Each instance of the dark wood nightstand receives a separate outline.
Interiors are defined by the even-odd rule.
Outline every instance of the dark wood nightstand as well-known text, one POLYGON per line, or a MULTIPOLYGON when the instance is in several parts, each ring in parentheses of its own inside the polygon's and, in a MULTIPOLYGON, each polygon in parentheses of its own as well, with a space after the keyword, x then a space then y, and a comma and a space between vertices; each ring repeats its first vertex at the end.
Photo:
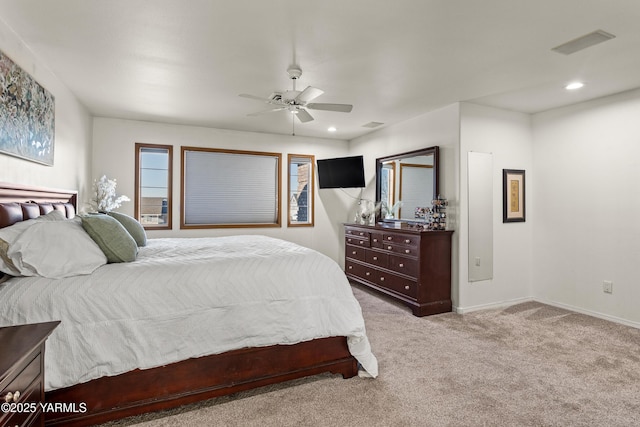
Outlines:
POLYGON ((40 406, 44 401, 44 362, 45 340, 61 322, 55 321, 51 322, 5 327, 0 328, 0 404, 4 404, 0 413, 0 426, 44 426, 44 415, 40 406))

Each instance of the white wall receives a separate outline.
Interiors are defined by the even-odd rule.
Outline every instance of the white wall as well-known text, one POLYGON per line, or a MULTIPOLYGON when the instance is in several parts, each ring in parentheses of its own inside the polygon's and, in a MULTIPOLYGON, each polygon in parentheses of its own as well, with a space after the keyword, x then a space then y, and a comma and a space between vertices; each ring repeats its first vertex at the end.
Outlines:
POLYGON ((535 216, 533 245, 534 289, 536 299, 635 325, 640 326, 640 174, 640 90, 633 91, 535 115, 533 121, 535 143, 534 154, 534 167, 537 172, 533 197, 535 216), (613 294, 603 294, 602 283, 605 279, 613 281, 613 294))
POLYGON ((532 213, 532 190, 535 186, 535 177, 532 165, 533 146, 530 115, 467 103, 462 103, 460 109, 460 196, 459 223, 456 231, 460 241, 459 264, 459 295, 457 311, 464 312, 487 307, 518 302, 532 298, 532 237, 535 217, 532 213), (468 278, 468 223, 467 156, 469 151, 488 153, 492 153, 493 161, 493 199, 487 202, 493 204, 493 278, 489 280, 470 282, 468 278), (525 169, 525 190, 526 221, 522 223, 502 223, 502 169, 525 169))
MULTIPOLYGON (((367 186, 364 192, 364 198, 375 200, 375 159, 382 157, 439 145, 439 188, 441 196, 448 199, 450 204, 448 210, 450 228, 457 229, 457 217, 459 197, 459 104, 453 104, 446 107, 360 137, 351 141, 349 147, 350 155, 364 155, 367 186)), ((452 299, 455 307, 457 299, 457 258, 459 236, 457 232, 452 234, 453 244, 452 299)), ((341 257, 344 257, 344 244, 340 243, 341 257)))
MULTIPOLYGON (((312 154, 317 159, 346 156, 348 151, 347 141, 235 131, 198 127, 104 118, 95 118, 93 132, 93 180, 104 174, 117 180, 117 193, 126 195, 133 199, 135 174, 135 142, 173 145, 173 231, 148 231, 149 237, 206 236, 217 236, 237 234, 262 234, 285 239, 317 250, 340 262, 341 224, 347 220, 351 201, 337 190, 315 190, 315 226, 288 228, 286 224, 287 200, 287 172, 285 167, 281 168, 282 172, 283 194, 281 207, 283 214, 281 228, 208 229, 202 230, 180 230, 180 146, 189 146, 275 152, 283 153, 283 163, 287 163, 287 154, 312 154)), ((119 211, 134 215, 134 201, 123 204, 119 211)))
POLYGON ((92 124, 90 115, 69 90, 29 49, 5 23, 0 20, 0 50, 30 75, 55 97, 55 131, 54 166, 47 166, 0 153, 0 181, 27 185, 76 190, 81 198, 86 193, 90 175, 91 142, 92 124))

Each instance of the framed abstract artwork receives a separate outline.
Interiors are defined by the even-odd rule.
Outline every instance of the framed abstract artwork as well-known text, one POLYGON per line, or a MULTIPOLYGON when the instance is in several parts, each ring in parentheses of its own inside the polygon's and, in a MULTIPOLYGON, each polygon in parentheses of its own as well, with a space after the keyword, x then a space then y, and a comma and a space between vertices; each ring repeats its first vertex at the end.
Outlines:
POLYGON ((54 160, 55 116, 55 98, 31 76, 0 51, 0 153, 2 153, 51 166, 54 160))
POLYGON ((503 169, 503 223, 514 222, 525 222, 525 170, 503 169))

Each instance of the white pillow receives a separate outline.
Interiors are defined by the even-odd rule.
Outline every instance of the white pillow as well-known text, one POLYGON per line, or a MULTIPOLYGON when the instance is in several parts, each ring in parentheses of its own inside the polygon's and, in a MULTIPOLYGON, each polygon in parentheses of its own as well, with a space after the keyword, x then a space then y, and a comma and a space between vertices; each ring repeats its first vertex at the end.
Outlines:
POLYGON ((100 266, 106 264, 107 260, 104 254, 98 246, 76 221, 41 221, 30 226, 17 237, 9 247, 8 256, 22 276, 40 276, 54 279, 91 273, 100 266))
POLYGON ((34 219, 18 222, 10 226, 0 229, 0 271, 12 275, 16 276, 20 274, 9 258, 7 254, 12 243, 27 229, 34 224, 44 221, 64 221, 66 218, 62 212, 55 210, 47 214, 34 219))

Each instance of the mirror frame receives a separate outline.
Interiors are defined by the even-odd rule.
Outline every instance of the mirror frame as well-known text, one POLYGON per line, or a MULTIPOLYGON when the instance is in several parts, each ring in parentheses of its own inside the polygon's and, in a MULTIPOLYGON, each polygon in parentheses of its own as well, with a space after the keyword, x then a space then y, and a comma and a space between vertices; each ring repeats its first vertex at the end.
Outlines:
MULTIPOLYGON (((433 193, 436 198, 439 194, 439 146, 433 146, 423 149, 416 150, 393 155, 382 157, 376 159, 376 203, 380 202, 381 196, 381 184, 380 179, 382 166, 384 162, 417 156, 428 155, 434 155, 434 172, 433 193)), ((376 223, 383 220, 381 212, 376 212, 376 223)))

